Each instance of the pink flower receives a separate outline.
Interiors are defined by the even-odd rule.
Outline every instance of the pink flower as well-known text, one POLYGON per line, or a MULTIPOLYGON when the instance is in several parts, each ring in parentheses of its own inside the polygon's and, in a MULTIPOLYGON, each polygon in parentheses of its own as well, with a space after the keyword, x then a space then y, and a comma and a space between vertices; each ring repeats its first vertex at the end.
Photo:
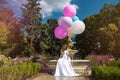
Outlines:
POLYGON ((15 66, 17 63, 16 59, 14 62, 15 66))
POLYGON ((20 63, 24 62, 20 59, 19 62, 20 63))

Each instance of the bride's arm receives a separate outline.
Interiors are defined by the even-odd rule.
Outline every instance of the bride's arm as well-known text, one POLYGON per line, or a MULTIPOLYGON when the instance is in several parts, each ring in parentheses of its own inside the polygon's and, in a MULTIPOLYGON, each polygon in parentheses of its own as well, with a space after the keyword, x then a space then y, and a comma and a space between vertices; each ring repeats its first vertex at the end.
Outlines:
POLYGON ((69 52, 70 51, 66 50, 67 55, 69 56, 69 52))
POLYGON ((70 57, 70 53, 68 49, 66 52, 68 57, 70 57))
POLYGON ((66 51, 67 57, 68 58, 66 59, 71 60, 69 50, 66 51))
POLYGON ((60 58, 62 58, 63 54, 61 49, 60 52, 60 58))
POLYGON ((66 51, 68 56, 70 56, 70 53, 68 49, 67 51, 66 51))

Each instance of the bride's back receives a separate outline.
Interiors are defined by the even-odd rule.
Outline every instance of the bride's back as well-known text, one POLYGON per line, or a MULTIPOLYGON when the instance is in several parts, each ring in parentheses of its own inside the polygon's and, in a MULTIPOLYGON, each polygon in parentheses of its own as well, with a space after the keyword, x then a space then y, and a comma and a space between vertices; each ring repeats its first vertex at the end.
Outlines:
POLYGON ((60 56, 61 58, 65 56, 67 56, 67 50, 68 52, 67 47, 67 46, 68 45, 64 44, 61 49, 60 51, 61 55, 60 56))

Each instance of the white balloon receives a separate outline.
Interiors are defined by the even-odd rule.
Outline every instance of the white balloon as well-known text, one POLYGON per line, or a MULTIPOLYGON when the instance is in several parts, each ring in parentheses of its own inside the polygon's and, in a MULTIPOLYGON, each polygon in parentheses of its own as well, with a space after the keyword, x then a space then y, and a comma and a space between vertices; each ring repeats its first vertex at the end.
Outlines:
POLYGON ((74 32, 72 33, 79 34, 83 33, 85 29, 85 25, 83 21, 78 20, 74 22, 73 23, 71 27, 72 31, 74 32))
POLYGON ((59 25, 64 27, 67 28, 71 27, 73 22, 71 18, 69 17, 63 16, 58 19, 58 23, 59 25))

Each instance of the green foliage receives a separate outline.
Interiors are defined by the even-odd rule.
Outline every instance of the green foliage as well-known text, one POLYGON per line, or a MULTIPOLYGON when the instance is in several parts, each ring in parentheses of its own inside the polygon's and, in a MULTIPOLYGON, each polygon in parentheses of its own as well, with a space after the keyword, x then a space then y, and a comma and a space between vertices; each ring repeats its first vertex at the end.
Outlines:
POLYGON ((21 25, 22 26, 19 20, 19 19, 16 18, 12 9, 7 6, 8 4, 7 5, 7 0, 3 0, 1 1, 0 2, 0 53, 5 55, 7 56, 11 56, 8 54, 14 54, 16 56, 15 54, 19 54, 21 47, 20 47, 14 51, 14 47, 15 48, 21 44, 23 40, 22 29, 21 25), (4 4, 1 4, 2 3, 4 4))
POLYGON ((108 66, 116 67, 120 68, 120 60, 111 60, 113 61, 109 62, 108 66))
POLYGON ((42 28, 41 21, 42 17, 40 11, 41 10, 40 5, 41 4, 37 3, 37 0, 27 0, 27 4, 23 4, 22 9, 21 7, 23 14, 21 19, 21 23, 22 21, 24 28, 25 26, 25 32, 24 39, 25 37, 24 41, 23 45, 24 45, 23 55, 26 56, 30 56, 30 55, 35 53, 39 53, 37 50, 39 50, 40 49, 39 46, 40 39, 39 38, 41 34, 42 28), (38 49, 36 50, 36 48, 38 49))
POLYGON ((115 57, 119 58, 120 56, 120 50, 118 49, 120 46, 120 26, 119 28, 120 24, 120 9, 119 11, 120 7, 120 3, 119 3, 115 5, 111 5, 105 4, 103 8, 101 9, 100 13, 92 15, 84 19, 84 20, 86 27, 85 32, 80 35, 78 35, 76 36, 76 40, 77 44, 76 45, 77 49, 79 49, 80 53, 79 55, 84 57, 92 52, 97 52, 99 54, 111 54, 115 57), (83 55, 80 55, 81 54, 83 55))
POLYGON ((16 65, 10 66, 4 66, 0 67, 0 80, 23 80, 38 73, 40 70, 40 65, 38 63, 28 62, 24 62, 24 63, 16 65))
MULTIPOLYGON (((103 53, 105 52, 113 55, 116 53, 118 53, 119 50, 116 48, 120 46, 116 45, 116 43, 117 45, 119 41, 118 41, 120 38, 119 36, 120 32, 119 34, 119 29, 116 25, 111 23, 112 24, 107 24, 109 25, 105 27, 101 27, 99 33, 100 31, 100 36, 102 36, 98 38, 101 46, 100 49, 102 54, 103 53)), ((119 57, 119 53, 118 55, 115 55, 119 57)))
POLYGON ((45 45, 46 44, 47 48, 43 47, 44 45, 42 46, 41 44, 40 48, 43 49, 42 52, 48 54, 49 54, 49 55, 54 57, 55 56, 59 56, 60 52, 60 49, 62 45, 66 43, 67 45, 68 40, 67 42, 67 38, 60 40, 56 38, 55 39, 54 33, 54 29, 57 27, 58 23, 57 25, 57 20, 53 19, 48 19, 46 24, 44 26, 44 30, 43 28, 44 32, 43 30, 42 35, 41 41, 42 39, 41 43, 42 41, 45 45))
POLYGON ((96 25, 98 25, 98 21, 96 17, 98 15, 93 15, 88 17, 84 20, 85 26, 86 24, 86 28, 85 31, 81 34, 76 36, 76 40, 75 38, 77 44, 75 45, 76 47, 79 51, 80 52, 79 57, 85 58, 85 56, 89 54, 93 51, 94 51, 98 48, 97 43, 97 37, 95 36, 98 36, 97 30, 98 26, 96 25))
POLYGON ((24 48, 21 55, 24 56, 30 56, 34 54, 34 50, 33 46, 32 48, 30 44, 26 43, 24 43, 24 48))
POLYGON ((3 55, 0 55, 0 66, 4 66, 3 65, 7 66, 11 65, 13 60, 9 57, 8 58, 3 55))
POLYGON ((24 24, 25 25, 31 27, 35 26, 33 25, 38 25, 40 22, 42 18, 42 16, 40 12, 41 11, 40 4, 36 1, 38 0, 27 0, 27 4, 23 4, 23 6, 21 8, 23 13, 22 17, 22 21, 24 24))
POLYGON ((5 49, 6 46, 8 42, 8 30, 6 24, 2 22, 0 22, 0 54, 2 54, 5 49))
POLYGON ((54 34, 54 30, 58 24, 57 25, 57 20, 53 19, 50 19, 47 21, 48 22, 43 25, 36 27, 38 29, 32 32, 36 33, 34 34, 36 35, 33 40, 33 44, 32 42, 33 46, 31 50, 30 39, 30 35, 25 38, 24 39, 24 43, 25 47, 24 48, 23 55, 28 54, 30 54, 32 51, 33 55, 35 53, 45 54, 50 56, 48 57, 52 57, 52 55, 54 59, 54 56, 59 56, 61 46, 65 43, 67 43, 67 38, 62 40, 60 40, 56 38, 55 38, 54 34))
POLYGON ((0 55, 0 66, 4 65, 4 61, 5 63, 7 58, 3 55, 0 55))
POLYGON ((5 24, 2 22, 0 22, 0 47, 2 47, 6 45, 7 44, 7 40, 8 36, 6 35, 8 35, 8 31, 5 24))
POLYGON ((101 66, 93 66, 92 69, 92 80, 119 80, 120 78, 120 68, 116 67, 112 67, 108 66, 105 67, 101 66))

